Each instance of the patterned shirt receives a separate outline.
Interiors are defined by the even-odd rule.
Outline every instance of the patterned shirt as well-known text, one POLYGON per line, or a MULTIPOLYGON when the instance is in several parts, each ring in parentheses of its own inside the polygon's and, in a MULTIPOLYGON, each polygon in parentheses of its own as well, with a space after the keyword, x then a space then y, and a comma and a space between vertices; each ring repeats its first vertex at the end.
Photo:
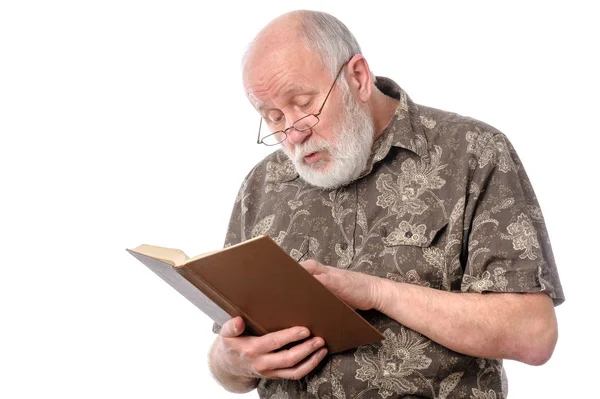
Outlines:
MULTIPOLYGON (((266 233, 295 259, 313 258, 324 264, 402 282, 448 291, 470 293, 497 292, 546 292, 558 306, 564 298, 543 218, 531 184, 512 146, 502 133, 482 122, 455 114, 415 104, 397 84, 386 78, 378 77, 378 89, 399 101, 393 119, 375 142, 366 168, 359 178, 343 187, 329 190, 314 187, 300 179, 290 161, 280 149, 266 157, 246 177, 237 196, 226 240, 226 247, 266 233)), ((262 379, 258 387, 259 397, 273 399, 312 398, 459 398, 498 399, 506 397, 507 387, 501 359, 477 358, 457 353, 436 343, 377 311, 372 310, 359 313, 386 337, 382 342, 327 356, 316 369, 299 381, 262 379)))

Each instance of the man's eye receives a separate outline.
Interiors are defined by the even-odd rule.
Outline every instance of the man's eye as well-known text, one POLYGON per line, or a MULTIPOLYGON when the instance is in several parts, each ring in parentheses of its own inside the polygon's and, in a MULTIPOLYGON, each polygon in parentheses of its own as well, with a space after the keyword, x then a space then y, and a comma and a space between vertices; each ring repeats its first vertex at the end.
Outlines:
POLYGON ((276 125, 281 123, 282 122, 284 118, 283 115, 279 115, 277 116, 273 116, 269 117, 269 120, 271 123, 276 125))

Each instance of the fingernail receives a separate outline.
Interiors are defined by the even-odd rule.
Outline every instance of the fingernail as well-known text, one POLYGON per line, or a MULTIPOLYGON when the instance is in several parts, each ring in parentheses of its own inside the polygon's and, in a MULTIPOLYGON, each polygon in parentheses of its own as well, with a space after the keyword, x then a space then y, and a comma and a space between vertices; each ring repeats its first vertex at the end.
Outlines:
POLYGON ((309 336, 309 332, 307 330, 303 330, 298 334, 300 338, 305 338, 309 336))
POLYGON ((317 339, 313 344, 314 347, 317 348, 322 346, 323 345, 323 341, 319 339, 317 339))

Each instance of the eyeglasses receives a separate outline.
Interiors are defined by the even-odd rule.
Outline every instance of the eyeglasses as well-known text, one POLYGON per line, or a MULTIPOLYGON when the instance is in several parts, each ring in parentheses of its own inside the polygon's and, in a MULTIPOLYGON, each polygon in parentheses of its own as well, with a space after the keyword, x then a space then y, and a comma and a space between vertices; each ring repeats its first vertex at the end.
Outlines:
POLYGON ((284 130, 280 130, 272 133, 260 139, 263 118, 261 116, 259 127, 257 142, 257 144, 264 144, 268 146, 273 146, 281 143, 286 140, 288 136, 288 132, 292 129, 299 131, 306 131, 317 125, 320 121, 319 117, 329 96, 333 89, 336 82, 347 62, 345 62, 341 67, 337 74, 335 79, 324 100, 321 106, 316 114, 309 114, 296 121, 289 127, 284 130))

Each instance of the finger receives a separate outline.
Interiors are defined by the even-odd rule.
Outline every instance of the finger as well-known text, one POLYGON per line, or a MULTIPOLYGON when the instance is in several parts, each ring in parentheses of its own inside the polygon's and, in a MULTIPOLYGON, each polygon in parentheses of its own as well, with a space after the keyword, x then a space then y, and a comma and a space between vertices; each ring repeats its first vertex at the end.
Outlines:
POLYGON ((320 272, 320 267, 322 267, 322 265, 317 261, 313 259, 310 259, 299 263, 302 266, 308 271, 312 274, 314 274, 320 272))
POLYGON ((324 346, 324 339, 316 337, 296 345, 289 349, 268 354, 262 357, 255 365, 255 369, 261 374, 280 369, 285 369, 293 367, 324 346))
POLYGON ((222 327, 220 333, 221 337, 236 337, 243 333, 245 326, 244 320, 238 316, 231 319, 226 322, 222 327))
POLYGON ((258 349, 259 353, 268 353, 277 350, 290 343, 305 339, 310 336, 310 331, 305 327, 293 327, 290 328, 267 334, 259 338, 257 349, 258 349))
POLYGON ((325 357, 327 353, 327 348, 321 348, 306 359, 292 368, 285 369, 275 370, 271 372, 267 372, 265 376, 272 379, 275 378, 298 380, 304 377, 316 367, 325 357))

